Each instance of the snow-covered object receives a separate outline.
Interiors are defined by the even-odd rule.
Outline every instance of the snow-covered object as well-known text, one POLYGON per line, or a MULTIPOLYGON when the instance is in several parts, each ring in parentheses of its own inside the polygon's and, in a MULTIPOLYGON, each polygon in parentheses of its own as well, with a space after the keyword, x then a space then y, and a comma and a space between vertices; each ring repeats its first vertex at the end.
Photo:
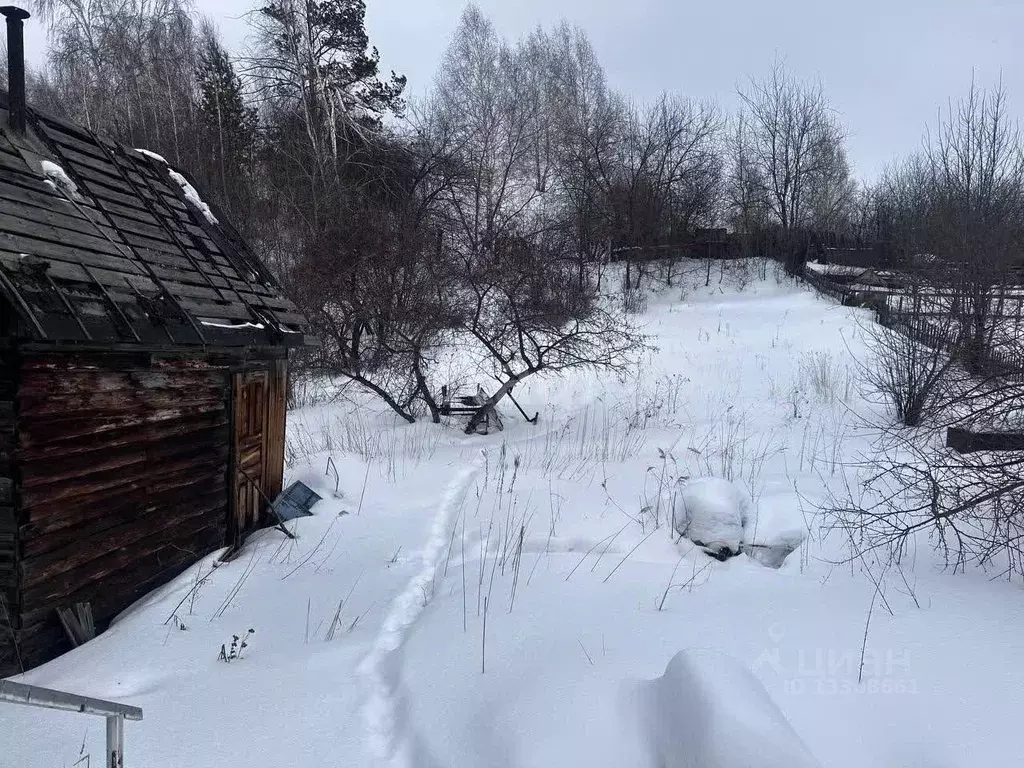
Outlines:
POLYGON ((744 525, 744 541, 742 549, 750 558, 770 568, 780 568, 790 554, 801 546, 806 536, 806 529, 796 523, 797 517, 794 513, 795 503, 790 493, 769 492, 759 498, 758 503, 751 508, 744 525))
POLYGON ((747 556, 764 566, 776 569, 781 568, 790 554, 800 547, 804 539, 804 533, 798 531, 778 537, 773 543, 743 544, 742 549, 747 556))
POLYGON ((218 221, 207 204, 201 198, 195 189, 182 174, 170 168, 169 173, 171 177, 182 189, 187 200, 200 210, 208 222, 217 225, 218 221))
POLYGON ((67 174, 62 167, 48 160, 42 160, 41 167, 43 172, 49 182, 68 196, 73 198, 78 196, 78 190, 77 186, 67 174))
POLYGON ((135 151, 141 154, 163 163, 166 165, 167 163, 166 159, 162 156, 157 153, 151 151, 146 149, 140 148, 135 148, 135 151))
POLYGON ((653 764, 674 768, 819 768, 820 764, 806 747, 785 716, 753 673, 732 657, 719 652, 686 650, 676 654, 669 663, 663 676, 644 685, 640 695, 641 717, 646 729, 653 764))
POLYGON ((809 262, 805 265, 807 270, 818 274, 829 275, 852 276, 856 277, 862 275, 868 271, 866 268, 834 264, 823 264, 816 262, 809 262))
POLYGON ((673 513, 673 526, 678 533, 706 550, 710 554, 721 556, 738 554, 743 540, 744 527, 749 509, 749 500, 744 492, 731 482, 720 478, 705 477, 691 480, 682 487, 676 497, 673 513))

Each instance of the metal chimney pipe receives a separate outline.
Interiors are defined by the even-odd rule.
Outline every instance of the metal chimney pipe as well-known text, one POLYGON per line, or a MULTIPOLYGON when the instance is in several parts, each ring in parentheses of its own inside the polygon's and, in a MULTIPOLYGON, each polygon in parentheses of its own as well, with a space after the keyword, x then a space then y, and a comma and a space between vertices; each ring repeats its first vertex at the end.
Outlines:
POLYGON ((26 130, 27 107, 26 102, 26 87, 23 22, 30 17, 30 12, 14 6, 0 7, 0 14, 6 17, 7 29, 8 63, 8 96, 9 126, 14 133, 24 134, 26 130))

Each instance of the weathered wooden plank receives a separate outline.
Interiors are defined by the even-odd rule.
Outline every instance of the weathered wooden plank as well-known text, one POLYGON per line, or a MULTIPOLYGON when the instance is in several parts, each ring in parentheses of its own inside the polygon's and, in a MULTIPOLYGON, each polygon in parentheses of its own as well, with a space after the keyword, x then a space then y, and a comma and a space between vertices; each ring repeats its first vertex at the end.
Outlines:
POLYGON ((308 327, 308 322, 304 316, 295 312, 286 312, 274 310, 270 310, 272 316, 279 322, 299 330, 308 327))
POLYGON ((150 477, 157 478, 164 467, 155 467, 156 462, 165 462, 168 469, 192 458, 196 463, 205 462, 220 464, 227 456, 226 447, 215 442, 205 443, 196 441, 198 435, 194 433, 172 439, 165 437, 161 442, 149 445, 130 445, 82 454, 64 455, 59 463, 47 461, 20 462, 21 475, 20 488, 23 498, 27 498, 27 490, 56 485, 64 485, 71 481, 89 482, 93 478, 113 470, 124 470, 126 483, 131 476, 137 464, 145 464, 150 477))
POLYGON ((4 152, 0 152, 0 170, 5 174, 21 174, 28 175, 34 173, 20 156, 11 154, 4 152))
MULTIPOLYGON (((144 488, 149 480, 158 480, 160 476, 154 473, 153 465, 163 453, 169 471, 175 467, 185 466, 190 460, 196 464, 206 462, 215 467, 226 461, 227 453, 223 447, 213 446, 203 447, 187 444, 174 447, 166 446, 139 451, 131 448, 92 454, 78 455, 62 460, 59 469, 37 464, 22 464, 23 475, 20 485, 21 498, 29 518, 42 516, 48 501, 40 501, 34 507, 30 501, 41 498, 49 491, 50 496, 76 485, 85 488, 99 479, 106 478, 112 472, 122 472, 126 485, 139 484, 144 488), (36 516, 35 509, 41 510, 36 516)), ((204 474, 197 472, 197 478, 204 474)))
MULTIPOLYGON (((153 571, 151 559, 159 553, 169 551, 171 543, 187 550, 195 536, 218 526, 212 519, 221 517, 221 507, 210 510, 203 510, 185 519, 169 516, 163 518, 164 525, 152 528, 148 536, 132 540, 129 546, 105 549, 101 554, 70 570, 56 571, 36 576, 32 587, 21 589, 22 620, 25 627, 33 621, 35 611, 51 609, 51 604, 61 601, 78 600, 83 590, 103 591, 115 589, 119 581, 119 572, 139 564, 138 572, 153 571)), ((202 555, 193 554, 195 560, 202 555)))
POLYGON ((123 392, 99 391, 95 392, 81 391, 76 394, 48 394, 32 395, 25 393, 19 393, 19 422, 30 426, 45 421, 49 418, 74 419, 82 412, 100 412, 116 416, 124 413, 149 409, 168 411, 175 409, 188 409, 217 402, 223 390, 219 385, 204 389, 196 385, 191 388, 154 388, 145 390, 145 397, 141 396, 138 390, 128 396, 123 392))
POLYGON ((180 301, 182 307, 194 317, 209 319, 237 320, 255 322, 256 319, 244 304, 236 304, 219 302, 205 302, 194 299, 184 299, 180 301))
POLYGON ((123 187, 114 187, 104 184, 98 180, 86 177, 85 182, 87 186, 82 191, 94 200, 100 208, 107 203, 113 203, 126 208, 149 213, 143 201, 131 191, 125 191, 123 187))
POLYGON ((117 215, 121 220, 129 220, 149 226, 159 226, 159 220, 139 201, 133 199, 132 204, 124 204, 113 200, 95 198, 99 209, 111 216, 117 215))
MULTIPOLYGON (((237 294, 225 287, 218 290, 210 285, 198 272, 191 273, 193 283, 181 282, 168 275, 181 276, 181 270, 165 270, 154 266, 153 271, 157 273, 164 285, 174 297, 205 299, 216 301, 223 297, 231 301, 237 294)), ((129 273, 107 269, 90 264, 90 270, 99 282, 106 287, 124 289, 129 285, 148 295, 153 295, 159 291, 159 287, 148 275, 137 272, 129 273)), ((50 264, 49 274, 56 279, 79 282, 92 287, 92 279, 79 263, 48 257, 50 264)), ((21 254, 13 251, 0 248, 0 262, 10 268, 17 269, 21 262, 21 254)), ((96 261, 82 258, 80 262, 96 261)))
MULTIPOLYGON (((152 589, 172 578, 201 557, 223 546, 223 527, 213 524, 187 532, 187 538, 178 538, 148 553, 145 559, 131 561, 97 579, 87 582, 75 591, 52 602, 56 604, 71 604, 82 601, 91 601, 97 624, 102 628, 119 612, 152 589)), ((44 604, 37 608, 31 608, 22 613, 22 638, 27 641, 55 618, 55 605, 44 604)))
MULTIPOLYGON (((68 371, 147 370, 151 364, 151 357, 148 353, 139 351, 117 353, 107 352, 100 354, 79 352, 71 353, 40 352, 24 356, 20 362, 20 374, 29 371, 43 371, 64 372, 68 371)), ((192 367, 178 363, 175 367, 192 367)))
MULTIPOLYGON (((227 437, 227 422, 222 414, 214 418, 192 421, 178 421, 153 425, 145 429, 124 430, 108 433, 102 442, 75 441, 51 444, 40 448, 19 450, 17 456, 26 471, 35 472, 28 469, 40 461, 45 470, 47 463, 58 462, 62 464, 77 459, 95 461, 123 450, 134 450, 140 441, 150 440, 156 442, 174 444, 179 441, 185 441, 192 445, 221 444, 227 437)), ((155 454, 159 449, 153 448, 155 454)))
MULTIPOLYGON (((100 509, 103 515, 103 521, 96 520, 97 507, 94 501, 87 500, 28 511, 25 522, 18 528, 19 539, 25 555, 48 551, 59 545, 66 531, 79 531, 74 534, 81 541, 83 531, 132 519, 138 516, 139 502, 137 491, 130 488, 120 488, 106 496, 100 509)), ((226 479, 224 474, 212 473, 199 476, 193 486, 194 494, 188 498, 195 500, 206 494, 216 494, 226 497, 226 479)), ((180 501, 182 497, 180 488, 175 487, 161 492, 150 491, 147 495, 147 501, 162 508, 180 501)))
POLYGON ((98 156, 77 150, 74 142, 60 140, 56 142, 63 158, 61 162, 79 176, 101 180, 107 184, 129 190, 132 188, 126 183, 125 174, 111 164, 105 156, 98 156))
POLYGON ((947 429, 946 445, 961 454, 984 451, 1024 451, 1024 433, 1018 432, 976 431, 971 429, 951 427, 947 429))
POLYGON ((242 276, 231 262, 222 255, 212 255, 192 247, 186 245, 185 250, 188 254, 202 270, 233 280, 242 280, 242 276))
MULTIPOLYGON (((45 132, 47 136, 55 140, 67 138, 73 138, 88 144, 93 144, 93 138, 82 127, 51 114, 44 114, 36 112, 40 126, 45 132)), ((111 143, 109 140, 99 137, 100 141, 111 143)))
MULTIPOLYGON (((158 586, 177 576, 197 559, 223 546, 223 531, 214 526, 193 534, 186 550, 171 544, 152 553, 148 564, 134 563, 109 575, 105 580, 109 587, 101 588, 91 584, 64 599, 69 604, 86 600, 92 603, 94 616, 100 630, 104 629, 109 621, 127 606, 158 586)), ((60 644, 62 640, 58 634, 49 631, 56 619, 56 612, 44 607, 23 615, 25 626, 19 633, 23 646, 38 650, 44 643, 60 644)), ((31 662, 33 664, 53 656, 53 650, 48 657, 31 662)))
POLYGON ((74 587, 74 577, 84 582, 83 574, 75 574, 75 570, 83 570, 96 561, 103 559, 116 550, 141 550, 150 548, 154 542, 162 543, 174 538, 177 532, 192 525, 208 526, 216 521, 211 517, 224 509, 224 497, 213 498, 197 499, 192 503, 165 506, 160 508, 148 508, 140 504, 138 518, 112 527, 101 527, 85 534, 99 546, 83 547, 81 540, 73 541, 60 548, 21 560, 19 569, 23 598, 27 606, 37 594, 36 589, 49 589, 52 597, 74 587))
POLYGON ((11 232, 0 232, 0 249, 12 253, 26 253, 46 259, 54 259, 73 264, 81 264, 131 274, 143 274, 142 268, 133 261, 121 256, 75 247, 64 242, 55 242, 21 234, 15 234, 11 232))
POLYGON ((0 199, 23 203, 77 219, 84 219, 79 210, 62 196, 55 193, 38 180, 11 174, 0 177, 0 199))
POLYGON ((92 219, 74 216, 25 203, 10 201, 2 201, 4 211, 17 218, 5 223, 5 230, 114 255, 134 259, 138 255, 147 254, 151 261, 188 270, 195 268, 190 260, 184 256, 179 248, 162 240, 112 229, 101 213, 95 213, 92 219))
POLYGON ((28 208, 28 212, 34 219, 22 218, 17 210, 5 211, 3 226, 4 232, 64 245, 117 257, 123 256, 122 251, 102 234, 97 234, 97 229, 89 225, 78 228, 82 221, 28 208), (49 224, 43 219, 50 219, 49 224), (70 225, 75 228, 70 228, 64 225, 70 225))
MULTIPOLYGON (((109 288, 124 289, 131 286, 148 295, 155 295, 160 289, 148 276, 114 271, 95 267, 90 268, 91 275, 81 265, 55 259, 47 259, 49 267, 46 273, 56 281, 71 283, 71 285, 63 285, 62 289, 70 293, 82 292, 89 293, 95 288, 92 276, 103 285, 109 288)), ((9 268, 17 270, 22 262, 22 255, 0 249, 0 263, 9 268)), ((188 286, 175 286, 186 292, 194 290, 199 291, 203 297, 213 293, 212 289, 195 288, 188 286)))
POLYGON ((91 194, 99 189, 136 198, 153 198, 148 192, 141 190, 137 193, 123 173, 119 172, 105 160, 101 161, 86 156, 65 145, 59 146, 64 158, 57 163, 66 166, 65 170, 80 182, 80 192, 91 194), (85 188, 81 188, 83 183, 85 188))
MULTIPOLYGON (((135 392, 142 390, 179 390, 200 389, 223 393, 228 385, 226 373, 215 370, 153 370, 149 369, 133 370, 79 370, 57 377, 45 371, 28 369, 24 372, 20 380, 19 390, 22 395, 59 397, 63 395, 78 395, 85 393, 114 392, 124 390, 135 392)), ((217 395, 211 399, 221 399, 217 395)))
POLYGON ((154 423, 199 416, 212 413, 223 414, 227 407, 222 403, 204 403, 188 408, 170 408, 154 413, 77 417, 55 422, 22 425, 19 429, 19 440, 22 447, 27 448, 67 441, 72 441, 88 435, 97 435, 127 428, 154 423))
POLYGON ((297 312, 298 310, 294 303, 285 296, 277 295, 256 294, 249 292, 243 292, 238 295, 244 300, 255 306, 260 306, 265 307, 273 311, 297 312))
POLYGON ((69 127, 65 128, 44 119, 43 124, 45 132, 49 138, 61 148, 68 148, 86 156, 96 161, 107 159, 103 149, 84 133, 79 130, 72 131, 69 127))
MULTIPOLYGON (((187 499, 209 486, 213 477, 227 471, 227 464, 211 457, 203 472, 199 473, 197 460, 190 458, 168 463, 168 471, 155 478, 151 472, 152 465, 135 465, 122 471, 125 476, 119 481, 115 478, 116 473, 100 473, 62 483, 55 483, 37 488, 24 488, 19 501, 27 507, 28 523, 40 522, 48 518, 42 516, 45 511, 63 515, 60 504, 76 504, 78 509, 86 509, 89 502, 100 507, 108 497, 126 484, 138 493, 161 493, 175 488, 187 499)), ((61 518, 66 520, 83 519, 71 517, 69 513, 61 518)))
MULTIPOLYGON (((70 536, 76 536, 80 541, 85 533, 132 520, 139 516, 140 502, 138 490, 122 486, 103 498, 103 504, 99 506, 84 500, 67 504, 60 504, 26 511, 25 520, 17 529, 23 553, 27 557, 54 549, 70 536)), ((226 496, 226 476, 220 473, 206 472, 198 477, 188 498, 189 503, 200 501, 208 495, 226 496)), ((171 488, 160 492, 150 491, 146 494, 146 504, 162 509, 184 501, 179 488, 171 488)))
POLYGON ((159 226, 158 221, 150 216, 146 221, 141 221, 134 217, 110 211, 109 214, 114 224, 120 229, 125 232, 147 238, 155 239, 167 243, 168 237, 166 230, 159 226))
POLYGON ((82 142, 62 138, 56 142, 65 162, 73 168, 78 173, 86 172, 92 174, 96 174, 96 178, 105 179, 109 183, 119 185, 131 190, 131 186, 126 183, 129 179, 137 184, 143 183, 135 168, 130 163, 124 163, 123 167, 115 166, 106 155, 94 145, 88 145, 82 142))
POLYGON ((0 506, 0 531, 8 532, 16 530, 18 526, 16 510, 13 506, 0 506))

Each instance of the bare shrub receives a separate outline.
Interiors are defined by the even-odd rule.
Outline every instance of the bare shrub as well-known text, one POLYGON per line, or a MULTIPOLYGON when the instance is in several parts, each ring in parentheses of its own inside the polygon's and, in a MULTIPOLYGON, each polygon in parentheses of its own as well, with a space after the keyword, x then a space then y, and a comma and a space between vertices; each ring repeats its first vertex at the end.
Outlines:
POLYGON ((870 321, 859 325, 864 334, 869 355, 867 359, 857 360, 860 374, 868 390, 865 395, 880 397, 892 407, 899 422, 906 426, 915 427, 934 420, 948 402, 956 372, 954 361, 938 344, 930 346, 917 340, 928 330, 922 317, 911 317, 900 330, 887 328, 870 321))
POLYGON ((868 553, 897 564, 921 542, 930 543, 954 571, 962 571, 969 565, 998 569, 999 575, 1024 577, 1024 512, 1024 452, 960 454, 921 442, 918 434, 886 434, 876 447, 876 453, 847 468, 854 476, 846 474, 843 494, 834 494, 822 508, 827 532, 840 532, 851 548, 850 559, 862 558, 868 553))
POLYGON ((648 297, 647 293, 644 289, 636 288, 630 288, 622 290, 622 302, 623 312, 627 314, 634 315, 642 314, 646 312, 648 308, 648 297))

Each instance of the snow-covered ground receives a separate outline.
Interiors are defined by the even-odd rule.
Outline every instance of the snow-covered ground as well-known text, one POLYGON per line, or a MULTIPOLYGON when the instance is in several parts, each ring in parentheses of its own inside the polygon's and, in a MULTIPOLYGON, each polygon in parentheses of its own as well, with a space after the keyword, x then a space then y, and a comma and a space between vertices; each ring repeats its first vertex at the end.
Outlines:
MULTIPOLYGON (((273 530, 257 535, 238 559, 213 569, 212 557, 137 604, 96 641, 18 679, 142 706, 146 720, 128 724, 126 764, 199 768, 392 764, 420 768, 551 766, 920 766, 1013 765, 1024 753, 1014 727, 1024 699, 1024 602, 1021 587, 977 573, 946 574, 923 543, 899 571, 867 558, 836 565, 848 555, 844 542, 822 535, 814 505, 843 484, 843 463, 871 447, 872 428, 885 415, 862 399, 850 355, 862 350, 856 313, 789 281, 707 277, 697 264, 692 281, 654 296, 642 320, 655 346, 638 376, 624 380, 587 376, 536 382, 516 393, 525 410, 542 414, 536 427, 507 410, 504 434, 467 438, 456 428, 401 424, 369 400, 312 406, 290 414, 288 477, 309 483, 325 497, 291 542, 273 530), (768 568, 744 554, 720 563, 674 533, 672 496, 690 477, 730 479, 750 500, 743 536, 747 543, 802 542, 780 569, 768 568), (253 629, 242 659, 217 661, 221 646, 253 629)), ((39 768, 101 762, 103 722, 75 714, 0 708, 0 765, 39 768)))

